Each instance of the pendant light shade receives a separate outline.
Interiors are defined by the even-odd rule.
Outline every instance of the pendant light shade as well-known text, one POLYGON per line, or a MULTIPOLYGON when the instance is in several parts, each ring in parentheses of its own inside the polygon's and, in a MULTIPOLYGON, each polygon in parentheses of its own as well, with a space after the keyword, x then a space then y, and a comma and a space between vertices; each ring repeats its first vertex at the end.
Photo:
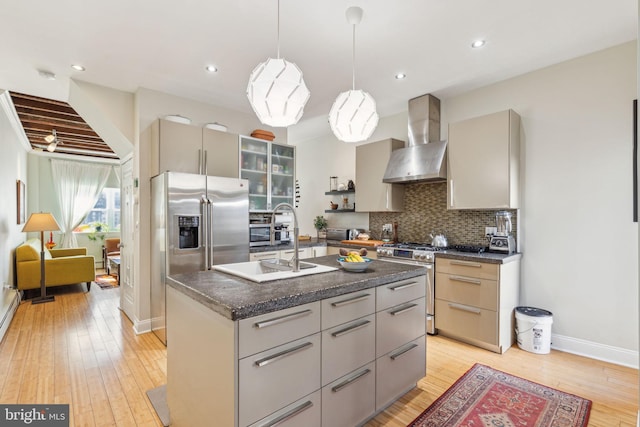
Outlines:
POLYGON ((259 64, 251 73, 247 90, 247 96, 253 109, 261 123, 275 127, 286 127, 297 123, 303 115, 304 106, 310 97, 310 93, 303 79, 302 73, 296 64, 280 59, 270 58, 259 64))
POLYGON ((348 22, 353 25, 352 90, 340 93, 334 102, 329 114, 329 123, 333 133, 340 140, 344 142, 352 143, 364 141, 369 138, 377 127, 379 117, 376 110, 376 105, 375 101, 369 93, 355 89, 355 27, 361 21, 363 14, 363 10, 358 7, 349 7, 346 12, 346 17, 348 22))
POLYGON ((270 58, 258 65, 250 75, 247 91, 247 96, 252 107, 261 123, 274 127, 286 127, 297 123, 303 115, 304 107, 309 99, 310 93, 303 79, 302 73, 296 64, 280 58, 280 1, 278 0, 278 19, 277 32, 278 38, 276 59, 270 58))
POLYGON ((369 138, 377 127, 379 117, 376 111, 376 105, 375 101, 370 94, 361 90, 352 90, 340 93, 334 102, 329 114, 329 123, 334 134, 340 141, 352 143, 363 141, 369 138))

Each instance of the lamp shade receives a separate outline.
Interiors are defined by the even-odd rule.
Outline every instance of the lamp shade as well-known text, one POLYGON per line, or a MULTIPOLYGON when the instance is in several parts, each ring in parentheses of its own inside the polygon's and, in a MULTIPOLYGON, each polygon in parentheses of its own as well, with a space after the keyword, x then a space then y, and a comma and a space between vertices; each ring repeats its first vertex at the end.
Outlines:
POLYGON ((329 120, 330 126, 334 134, 340 141, 353 143, 364 141, 370 137, 377 126, 379 117, 377 113, 375 100, 368 93, 361 90, 352 90, 340 93, 334 102, 329 114, 329 120))
POLYGON ((60 228, 57 222, 51 213, 32 213, 28 219, 25 225, 22 230, 24 232, 55 231, 60 229, 60 228))
POLYGON ((286 127, 297 123, 302 116, 304 108, 309 98, 310 93, 304 81, 302 73, 296 64, 280 59, 269 58, 264 62, 260 63, 251 73, 247 89, 247 96, 253 109, 261 123, 275 127, 286 127))

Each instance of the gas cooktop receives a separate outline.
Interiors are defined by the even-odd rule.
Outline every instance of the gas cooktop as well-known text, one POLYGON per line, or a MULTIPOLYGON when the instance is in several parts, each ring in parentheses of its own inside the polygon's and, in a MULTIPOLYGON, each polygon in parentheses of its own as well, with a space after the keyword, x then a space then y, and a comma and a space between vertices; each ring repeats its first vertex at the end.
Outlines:
POLYGON ((423 250, 426 251, 439 251, 448 249, 448 247, 435 247, 428 243, 408 242, 401 242, 397 243, 387 243, 380 246, 385 247, 401 249, 423 250))
POLYGON ((432 252, 448 250, 455 250, 460 252, 475 253, 482 253, 488 251, 488 247, 484 246, 470 245, 456 245, 444 247, 435 247, 428 243, 410 242, 401 242, 399 243, 387 243, 380 246, 383 247, 401 249, 408 249, 422 251, 432 251, 432 252))

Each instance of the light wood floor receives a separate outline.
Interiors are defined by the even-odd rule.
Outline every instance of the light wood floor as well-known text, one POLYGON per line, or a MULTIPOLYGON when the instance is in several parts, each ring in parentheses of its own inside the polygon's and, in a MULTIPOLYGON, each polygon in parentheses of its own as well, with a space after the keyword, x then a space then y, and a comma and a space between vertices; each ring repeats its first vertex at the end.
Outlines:
MULTIPOLYGON (((70 403, 71 426, 161 426, 145 392, 166 382, 166 349, 153 334, 134 335, 130 321, 118 309, 119 289, 102 290, 94 283, 90 293, 84 292, 84 286, 56 289, 56 302, 32 306, 28 301, 21 304, 0 347, 0 403, 70 403)), ((427 377, 419 382, 417 387, 368 423, 367 427, 405 427, 476 362, 592 400, 593 406, 589 425, 594 427, 635 426, 638 407, 638 374, 636 370, 551 350, 551 354, 539 355, 523 351, 515 346, 502 356, 439 336, 427 338, 427 377)))

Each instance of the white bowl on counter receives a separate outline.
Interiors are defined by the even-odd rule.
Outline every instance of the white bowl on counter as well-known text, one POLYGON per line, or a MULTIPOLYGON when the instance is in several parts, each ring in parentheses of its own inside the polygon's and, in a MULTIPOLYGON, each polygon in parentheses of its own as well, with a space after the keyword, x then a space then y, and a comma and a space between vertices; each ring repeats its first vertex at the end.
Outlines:
POLYGON ((373 260, 369 258, 363 257, 364 262, 349 262, 345 261, 345 257, 339 257, 337 260, 340 265, 347 271, 354 272, 365 272, 373 260))

